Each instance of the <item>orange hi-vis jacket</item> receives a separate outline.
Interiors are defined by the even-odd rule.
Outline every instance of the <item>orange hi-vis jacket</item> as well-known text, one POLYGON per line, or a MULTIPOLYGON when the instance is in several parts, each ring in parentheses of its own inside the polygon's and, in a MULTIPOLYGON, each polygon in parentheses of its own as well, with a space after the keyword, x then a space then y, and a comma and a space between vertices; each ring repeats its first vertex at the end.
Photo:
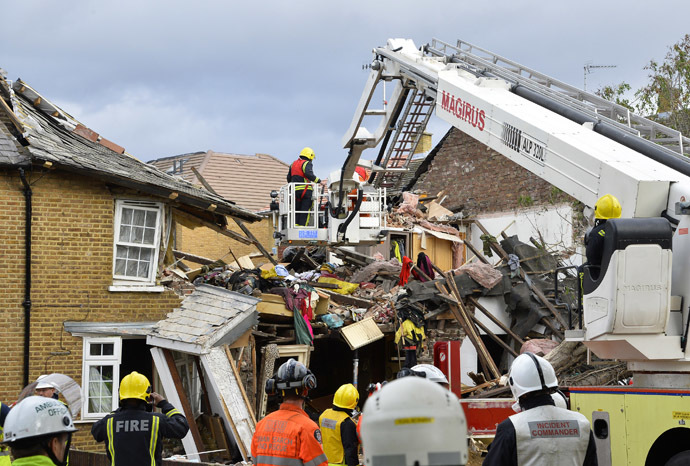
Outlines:
POLYGON ((252 439, 251 450, 254 466, 327 466, 327 459, 321 444, 321 434, 318 427, 301 408, 284 402, 278 411, 273 412, 260 421, 256 426, 255 433, 252 439))

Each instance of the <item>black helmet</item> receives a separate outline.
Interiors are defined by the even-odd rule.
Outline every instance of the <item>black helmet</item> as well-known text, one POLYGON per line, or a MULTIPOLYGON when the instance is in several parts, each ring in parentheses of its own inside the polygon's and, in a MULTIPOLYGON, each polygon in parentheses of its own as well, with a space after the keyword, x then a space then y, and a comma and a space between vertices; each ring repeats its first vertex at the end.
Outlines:
POLYGON ((315 376, 312 373, 304 364, 292 358, 280 366, 274 378, 267 380, 265 389, 267 394, 271 395, 275 394, 277 390, 285 391, 286 390, 295 390, 299 394, 301 388, 306 388, 309 390, 316 388, 317 384, 315 376))

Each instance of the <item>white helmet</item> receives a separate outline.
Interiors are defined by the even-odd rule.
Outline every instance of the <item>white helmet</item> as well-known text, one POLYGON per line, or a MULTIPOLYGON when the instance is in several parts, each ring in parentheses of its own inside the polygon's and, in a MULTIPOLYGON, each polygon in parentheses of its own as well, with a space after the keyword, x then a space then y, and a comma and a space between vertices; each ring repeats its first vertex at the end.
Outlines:
POLYGON ((418 364, 411 368, 412 371, 424 373, 426 375, 426 379, 436 383, 440 383, 449 384, 447 377, 445 375, 440 369, 433 365, 429 364, 418 364))
POLYGON ((66 405, 55 399, 38 396, 31 396, 24 399, 14 406, 7 415, 4 425, 4 438, 3 442, 11 446, 15 442, 30 438, 53 434, 71 433, 76 431, 70 414, 66 405))
POLYGON ((45 389, 52 388, 57 390, 57 387, 51 382, 45 380, 50 376, 44 374, 44 375, 39 376, 36 381, 37 385, 36 383, 35 389, 45 389))
POLYGON ((466 464, 468 459, 467 438, 467 426, 463 410, 458 399, 455 395, 438 384, 419 377, 405 377, 392 381, 384 386, 367 400, 363 412, 361 430, 362 442, 366 466, 374 466, 395 464, 402 466, 441 464, 452 466, 466 464))
POLYGON ((509 377, 508 381, 513 395, 516 400, 525 394, 537 391, 546 390, 558 387, 558 381, 554 370, 550 363, 543 358, 532 353, 527 352, 520 355, 514 360, 509 373, 509 377))

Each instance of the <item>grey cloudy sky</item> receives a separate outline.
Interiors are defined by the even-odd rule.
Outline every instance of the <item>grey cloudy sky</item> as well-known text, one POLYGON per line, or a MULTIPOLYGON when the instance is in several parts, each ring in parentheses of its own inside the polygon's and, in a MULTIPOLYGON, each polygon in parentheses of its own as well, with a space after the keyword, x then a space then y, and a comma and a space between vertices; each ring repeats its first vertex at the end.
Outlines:
MULTIPOLYGON (((618 65, 616 69, 597 70, 588 77, 588 90, 625 80, 635 88, 645 84, 644 66, 651 58, 662 59, 668 47, 688 33, 687 21, 690 11, 689 0, 658 0, 654 3, 625 0, 536 1, 402 0, 391 1, 353 0, 338 2, 307 0, 237 2, 233 1, 123 0, 112 2, 98 0, 30 0, 23 2, 3 2, 2 14, 0 65, 12 80, 20 78, 86 125, 143 160, 205 150, 243 154, 268 153, 290 163, 305 144, 317 152, 316 173, 322 177, 341 165, 346 154, 339 145, 362 91, 367 74, 361 67, 371 60, 371 48, 385 44, 387 37, 411 37, 419 46, 436 37, 451 43, 461 38, 568 83, 582 87, 584 63, 618 65)), ((433 121, 434 143, 444 134, 448 126, 433 121)))

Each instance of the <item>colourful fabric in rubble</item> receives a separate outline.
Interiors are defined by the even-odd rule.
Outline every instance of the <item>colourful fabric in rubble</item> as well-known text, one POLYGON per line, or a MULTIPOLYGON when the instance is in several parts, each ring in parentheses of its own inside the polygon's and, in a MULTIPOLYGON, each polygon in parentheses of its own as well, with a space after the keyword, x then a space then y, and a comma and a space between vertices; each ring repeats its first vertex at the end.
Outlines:
POLYGON ((335 278, 325 277, 322 275, 318 280, 319 283, 327 283, 334 284, 339 286, 339 288, 331 290, 330 291, 340 294, 347 295, 352 294, 359 286, 359 284, 346 282, 335 278))
POLYGON ((408 257, 404 255, 402 262, 402 269, 400 273, 398 285, 402 286, 406 285, 409 280, 411 270, 413 265, 413 260, 408 257))
MULTIPOLYGON (((430 258, 424 253, 420 252, 417 258, 417 267, 424 272, 427 276, 433 280, 435 277, 435 272, 432 265, 430 258)), ((423 282, 428 280, 422 276, 418 278, 423 282)))

